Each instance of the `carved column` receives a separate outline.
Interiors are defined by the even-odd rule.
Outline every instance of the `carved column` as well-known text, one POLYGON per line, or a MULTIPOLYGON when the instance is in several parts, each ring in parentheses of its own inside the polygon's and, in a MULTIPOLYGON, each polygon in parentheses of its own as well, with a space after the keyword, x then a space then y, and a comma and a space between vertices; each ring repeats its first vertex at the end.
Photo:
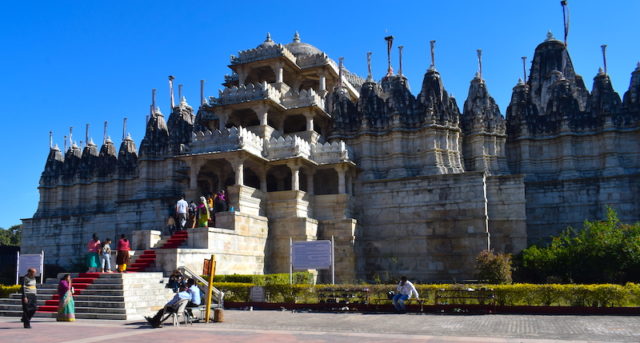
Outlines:
POLYGON ((307 111, 305 111, 304 115, 306 119, 306 131, 313 131, 314 129, 314 125, 313 112, 309 110, 307 111))
POLYGON ((261 127, 262 126, 267 126, 268 120, 268 106, 267 106, 263 104, 253 108, 256 113, 259 119, 261 127))
POLYGON ((283 81, 283 66, 282 62, 276 62, 274 65, 274 71, 276 80, 274 81, 277 83, 282 83, 283 81))
POLYGON ((261 172, 259 176, 260 182, 260 190, 265 193, 268 191, 267 184, 267 169, 265 168, 262 173, 261 172))
POLYGON ((292 190, 296 190, 296 191, 300 189, 299 184, 299 177, 300 165, 294 162, 292 163, 288 163, 287 166, 291 169, 292 175, 291 182, 292 182, 291 186, 292 190))
POLYGON ((237 157, 236 159, 229 161, 231 164, 234 170, 235 176, 235 185, 243 185, 243 174, 244 162, 244 158, 237 157))
POLYGON ((345 194, 346 192, 346 179, 345 181, 346 168, 344 165, 340 165, 335 167, 335 169, 338 174, 338 193, 341 194, 345 194))
POLYGON ((306 170, 307 184, 307 193, 311 195, 315 194, 314 193, 314 177, 315 171, 310 168, 307 168, 306 170))
POLYGON ((318 73, 319 79, 319 90, 318 94, 323 97, 326 95, 326 76, 324 71, 318 73))

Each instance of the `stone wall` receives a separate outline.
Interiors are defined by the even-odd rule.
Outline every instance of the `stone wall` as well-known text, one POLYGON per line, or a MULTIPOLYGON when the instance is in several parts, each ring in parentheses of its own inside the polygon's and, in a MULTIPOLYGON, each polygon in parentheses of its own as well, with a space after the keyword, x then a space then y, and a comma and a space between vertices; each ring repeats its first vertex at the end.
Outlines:
POLYGON ((364 182, 356 191, 358 195, 358 217, 361 227, 356 241, 358 254, 358 279, 373 279, 379 276, 382 280, 403 275, 420 280, 434 280, 469 279, 473 277, 473 261, 477 254, 489 246, 487 184, 485 174, 477 172, 364 182))
POLYGON ((527 226, 526 207, 525 188, 522 175, 511 175, 507 176, 491 176, 487 177, 487 206, 489 221, 490 247, 497 252, 503 252, 515 254, 527 247, 527 226))

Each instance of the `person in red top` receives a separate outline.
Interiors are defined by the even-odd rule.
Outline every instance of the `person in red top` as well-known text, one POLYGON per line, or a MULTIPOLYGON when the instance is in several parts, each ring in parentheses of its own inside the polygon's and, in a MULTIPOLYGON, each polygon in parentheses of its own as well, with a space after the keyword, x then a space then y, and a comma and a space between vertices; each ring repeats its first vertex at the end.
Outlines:
POLYGON ((116 263, 118 266, 118 272, 125 272, 130 259, 129 250, 130 252, 130 241, 126 238, 125 234, 121 234, 121 237, 117 245, 117 252, 116 263))
POLYGON ((101 247, 101 243, 98 239, 96 234, 94 233, 91 240, 88 242, 87 247, 86 264, 89 272, 97 272, 100 264, 99 251, 101 247))

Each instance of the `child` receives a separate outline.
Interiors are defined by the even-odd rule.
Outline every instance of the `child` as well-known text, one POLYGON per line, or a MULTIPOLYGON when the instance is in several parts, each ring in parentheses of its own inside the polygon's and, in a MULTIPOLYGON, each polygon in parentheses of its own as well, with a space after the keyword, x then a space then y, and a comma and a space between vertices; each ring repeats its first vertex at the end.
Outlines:
POLYGON ((108 237, 103 243, 101 252, 102 272, 111 273, 112 273, 111 268, 111 261, 110 263, 111 255, 111 246, 110 248, 111 241, 108 237), (105 265, 106 263, 106 267, 105 269, 105 265))

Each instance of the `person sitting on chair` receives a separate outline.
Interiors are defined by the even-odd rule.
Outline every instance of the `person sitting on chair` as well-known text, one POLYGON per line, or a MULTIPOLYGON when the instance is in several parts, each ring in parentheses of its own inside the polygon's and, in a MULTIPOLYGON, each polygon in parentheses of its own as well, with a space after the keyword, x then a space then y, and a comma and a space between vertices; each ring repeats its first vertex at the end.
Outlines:
POLYGON ((166 320, 171 314, 177 312, 180 305, 183 301, 188 301, 191 299, 191 295, 188 291, 187 286, 181 286, 178 293, 161 309, 160 309, 153 318, 144 316, 146 320, 151 324, 153 328, 157 328, 162 327, 162 322, 166 320))
POLYGON ((186 285, 191 296, 191 298, 188 303, 186 307, 197 307, 201 305, 201 292, 199 288, 196 284, 194 279, 193 278, 189 278, 186 285))

